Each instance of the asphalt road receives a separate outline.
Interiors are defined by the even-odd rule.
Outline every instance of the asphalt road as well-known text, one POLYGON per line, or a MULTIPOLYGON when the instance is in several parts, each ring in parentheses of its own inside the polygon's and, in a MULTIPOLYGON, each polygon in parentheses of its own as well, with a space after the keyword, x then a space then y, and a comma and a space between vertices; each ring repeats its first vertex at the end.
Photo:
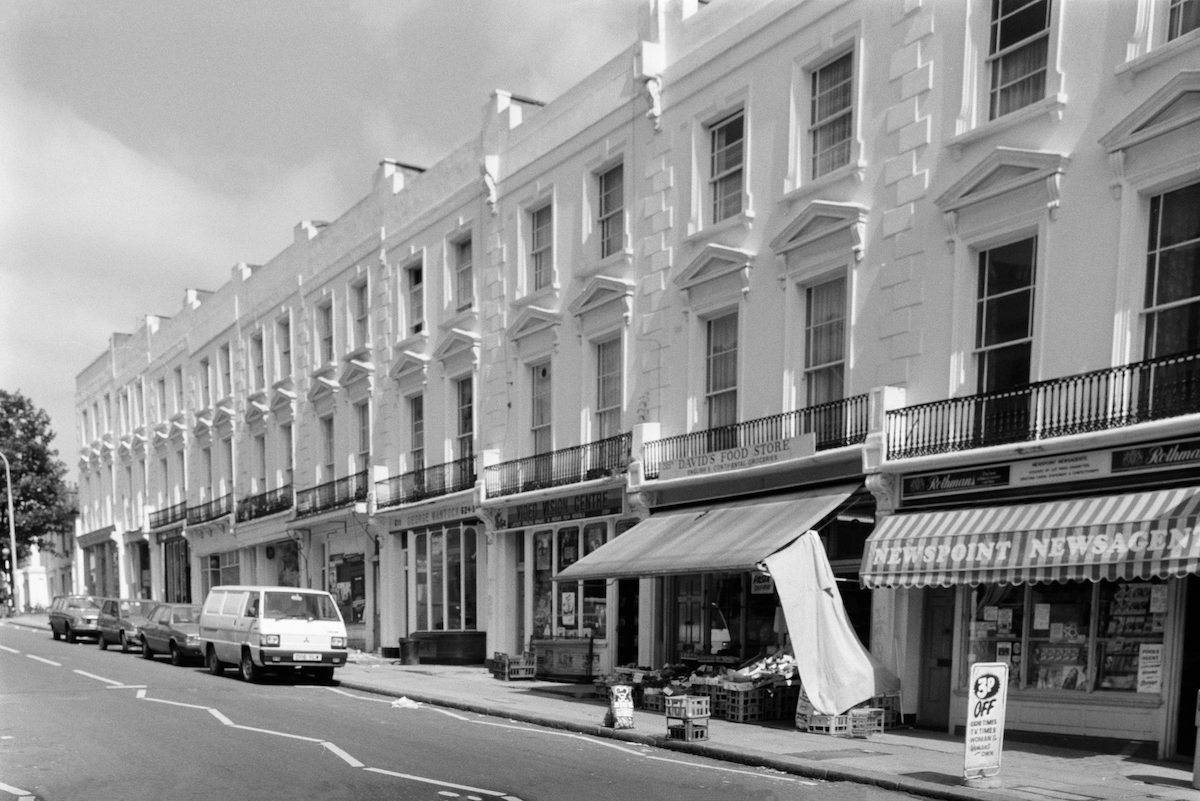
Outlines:
POLYGON ((388 799, 396 801, 515 801, 684 801, 769 801, 903 798, 903 794, 858 785, 826 783, 661 750, 424 705, 412 707, 388 698, 319 685, 300 677, 271 677, 259 684, 246 684, 231 670, 223 677, 210 676, 198 666, 177 668, 161 658, 152 662, 118 650, 101 651, 90 641, 72 645, 53 641, 47 633, 0 625, 0 801, 31 796, 44 801, 172 801, 176 799, 388 799))

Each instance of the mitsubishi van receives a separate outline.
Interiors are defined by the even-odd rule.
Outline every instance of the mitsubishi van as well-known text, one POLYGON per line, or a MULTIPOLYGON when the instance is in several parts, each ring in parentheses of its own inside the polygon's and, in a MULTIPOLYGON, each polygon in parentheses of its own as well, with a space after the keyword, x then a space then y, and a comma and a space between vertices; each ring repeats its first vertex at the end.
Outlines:
POLYGON ((208 672, 219 676, 227 666, 236 666, 244 680, 254 683, 266 672, 302 671, 326 683, 332 682, 335 669, 345 664, 348 652, 345 625, 333 597, 326 591, 278 586, 237 586, 215 586, 208 593, 199 617, 199 642, 208 672))

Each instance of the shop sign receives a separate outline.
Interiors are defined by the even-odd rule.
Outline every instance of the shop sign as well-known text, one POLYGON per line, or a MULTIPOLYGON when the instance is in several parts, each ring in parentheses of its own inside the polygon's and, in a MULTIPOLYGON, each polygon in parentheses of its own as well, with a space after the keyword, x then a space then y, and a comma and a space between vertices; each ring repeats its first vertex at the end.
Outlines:
POLYGON ((1008 486, 1010 470, 1008 466, 993 467, 917 475, 904 478, 902 482, 902 493, 905 498, 949 494, 1004 487, 1008 486))
POLYGON ((476 510, 474 504, 455 503, 412 510, 389 518, 391 529, 411 529, 475 516, 476 510))
POLYGON ((497 514, 496 527, 501 530, 593 517, 622 514, 623 510, 623 491, 620 487, 601 491, 557 498, 553 498, 501 508, 497 514))
POLYGON ((1200 463, 1200 439, 1192 439, 1172 443, 1114 450, 1111 459, 1111 469, 1115 473, 1193 465, 1200 463))
POLYGON ((810 433, 794 437, 674 459, 660 465, 658 478, 663 480, 713 474, 763 465, 787 462, 812 455, 815 451, 815 435, 810 433))
POLYGON ((1161 693, 1163 658, 1163 643, 1141 643, 1139 647, 1137 677, 1137 693, 1161 693))
POLYGON ((183 537, 183 530, 181 526, 164 531, 156 532, 156 541, 160 544, 179 538, 183 537))
POLYGON ((1002 662, 980 662, 971 664, 965 739, 964 766, 964 779, 973 780, 993 778, 999 774, 1001 763, 1009 671, 1009 665, 1002 662))

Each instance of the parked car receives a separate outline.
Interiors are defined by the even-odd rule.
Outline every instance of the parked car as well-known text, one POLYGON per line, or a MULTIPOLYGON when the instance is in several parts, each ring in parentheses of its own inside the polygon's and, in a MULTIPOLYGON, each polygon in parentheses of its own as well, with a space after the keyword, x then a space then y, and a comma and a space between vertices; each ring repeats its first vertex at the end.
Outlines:
POLYGON ((275 586, 220 586, 210 589, 200 616, 200 639, 209 673, 220 676, 226 665, 237 665, 245 681, 255 682, 264 671, 287 671, 299 669, 326 683, 333 680, 335 668, 345 664, 348 655, 345 625, 333 597, 326 591, 275 586))
POLYGON ((128 599, 110 598, 103 600, 98 619, 98 644, 101 650, 106 650, 109 644, 120 644, 123 653, 140 646, 142 641, 141 630, 148 622, 148 617, 158 604, 152 601, 128 599))
POLYGON ((181 665, 187 659, 198 659, 202 657, 198 634, 198 623, 201 610, 201 605, 183 604, 164 604, 159 605, 150 615, 147 623, 142 629, 142 654, 144 658, 153 659, 155 655, 160 653, 169 654, 172 664, 181 665))
POLYGON ((62 595, 54 598, 49 611, 49 620, 53 639, 58 640, 64 637, 68 643, 74 643, 79 636, 98 637, 97 620, 102 599, 87 595, 62 595))

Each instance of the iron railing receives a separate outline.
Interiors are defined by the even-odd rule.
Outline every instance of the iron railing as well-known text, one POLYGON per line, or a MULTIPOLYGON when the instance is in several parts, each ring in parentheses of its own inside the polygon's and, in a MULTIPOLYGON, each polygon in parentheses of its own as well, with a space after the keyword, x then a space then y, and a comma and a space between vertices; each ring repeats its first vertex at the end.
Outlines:
POLYGON ((187 520, 187 505, 185 501, 150 513, 149 520, 149 524, 150 528, 158 528, 187 520))
POLYGON ((485 491, 488 497, 498 497, 552 487, 567 485, 618 474, 626 470, 631 459, 632 434, 626 433, 595 442, 489 466, 484 468, 485 491))
POLYGON ((195 506, 188 506, 186 515, 188 525, 195 525, 220 518, 231 513, 233 509, 233 496, 229 492, 222 496, 195 506))
POLYGON ((379 509, 441 496, 473 488, 476 480, 475 458, 465 457, 457 460, 397 475, 376 483, 376 504, 379 509))
POLYGON ((295 495, 295 508, 297 517, 315 514, 323 511, 366 499, 368 490, 367 470, 366 470, 304 490, 297 491, 295 495))
POLYGON ((1125 427, 1148 421, 1200 412, 1200 350, 1034 383, 1006 391, 980 394, 919 405, 886 412, 887 458, 899 459, 1125 427))
POLYGON ((703 430, 649 442, 643 446, 643 472, 647 479, 657 478, 662 465, 676 459, 698 456, 718 451, 749 446, 787 439, 809 433, 815 434, 816 450, 824 450, 861 443, 865 440, 868 429, 868 395, 864 394, 819 405, 721 427, 703 430))
POLYGON ((236 518, 238 522, 244 522, 291 509, 294 501, 292 485, 288 484, 282 487, 242 499, 238 504, 236 518))

